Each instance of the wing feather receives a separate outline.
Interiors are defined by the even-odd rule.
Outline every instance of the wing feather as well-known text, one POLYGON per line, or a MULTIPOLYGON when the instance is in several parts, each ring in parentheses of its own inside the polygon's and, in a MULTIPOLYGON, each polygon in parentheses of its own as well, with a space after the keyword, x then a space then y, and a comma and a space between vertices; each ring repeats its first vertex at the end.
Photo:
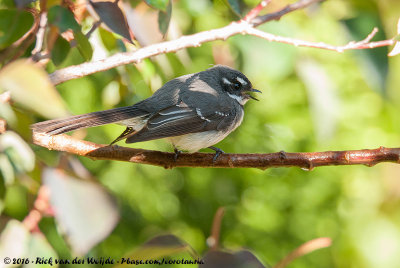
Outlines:
POLYGON ((161 111, 150 118, 144 128, 127 138, 126 143, 132 143, 157 139, 178 136, 190 133, 202 132, 213 129, 217 129, 218 125, 223 121, 228 120, 228 115, 231 114, 226 112, 211 113, 203 112, 198 109, 186 107, 173 106, 161 111))

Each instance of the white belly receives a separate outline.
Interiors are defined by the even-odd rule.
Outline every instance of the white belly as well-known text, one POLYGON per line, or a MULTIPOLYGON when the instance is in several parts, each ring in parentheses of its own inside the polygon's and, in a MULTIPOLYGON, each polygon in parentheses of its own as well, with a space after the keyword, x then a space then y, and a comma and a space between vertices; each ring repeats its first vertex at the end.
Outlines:
POLYGON ((214 145, 222 140, 233 131, 242 123, 243 117, 243 111, 244 110, 240 109, 237 116, 235 121, 232 124, 229 130, 222 131, 212 130, 203 132, 187 134, 179 136, 167 138, 176 148, 186 151, 191 152, 195 152, 203 148, 206 148, 214 145))
POLYGON ((193 133, 180 136, 171 137, 167 139, 178 149, 191 152, 195 152, 203 148, 206 148, 215 144, 224 139, 230 132, 224 133, 212 130, 214 131, 209 131, 197 133, 193 133))

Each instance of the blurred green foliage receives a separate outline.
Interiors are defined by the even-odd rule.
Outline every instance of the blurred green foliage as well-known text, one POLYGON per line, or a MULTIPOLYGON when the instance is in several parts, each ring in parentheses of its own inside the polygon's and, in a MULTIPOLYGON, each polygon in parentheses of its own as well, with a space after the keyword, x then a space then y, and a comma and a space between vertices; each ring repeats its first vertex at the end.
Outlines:
MULTIPOLYGON (((44 175, 48 167, 56 167, 81 178, 86 177, 64 162, 73 163, 70 157, 32 145, 27 149, 15 132, 29 141, 29 124, 55 116, 55 112, 44 113, 44 107, 61 113, 79 114, 129 105, 148 97, 165 82, 180 75, 204 70, 213 64, 230 62, 249 77, 255 88, 262 90, 259 102, 248 103, 243 124, 217 146, 226 152, 251 153, 341 150, 399 146, 400 57, 387 58, 388 48, 343 53, 272 43, 250 36, 235 36, 225 41, 210 42, 195 48, 145 60, 139 64, 124 66, 60 84, 57 89, 67 109, 60 103, 59 97, 44 90, 31 91, 25 82, 19 83, 27 89, 13 105, 1 104, 1 117, 6 119, 14 132, 8 131, 0 136, 0 165, 2 177, 0 188, 1 228, 0 251, 9 241, 5 235, 22 229, 20 221, 24 219, 32 208, 39 186, 52 179, 44 175), (31 149, 36 157, 35 167, 25 164, 32 160, 31 149), (43 103, 33 105, 30 98, 36 101, 35 94, 43 103), (26 151, 23 157, 17 157, 18 148, 26 151)), ((290 268, 331 267, 398 267, 400 260, 400 180, 400 165, 384 163, 374 167, 356 166, 321 167, 311 171, 296 168, 256 169, 216 169, 182 168, 167 170, 157 167, 112 161, 96 161, 83 157, 77 157, 82 166, 79 170, 89 170, 90 183, 98 182, 109 191, 118 205, 120 220, 110 234, 102 231, 102 241, 91 249, 85 256, 121 258, 154 236, 171 232, 203 256, 208 249, 206 242, 215 212, 222 206, 227 209, 221 227, 221 246, 229 250, 250 249, 264 265, 275 264, 300 244, 318 237, 331 237, 334 243, 330 248, 318 250, 293 262, 290 268)), ((380 28, 379 40, 396 36, 396 25, 400 12, 400 2, 395 0, 370 0, 336 1, 330 0, 308 9, 290 14, 277 21, 262 25, 260 29, 274 34, 330 44, 344 44, 353 39, 362 39, 376 26, 380 28)), ((224 26, 259 3, 255 0, 237 1, 182 0, 176 1, 145 1, 154 7, 166 4, 160 11, 145 8, 145 13, 152 13, 153 19, 172 2, 172 21, 167 36, 176 33, 189 34, 224 26)), ((56 11, 67 14, 68 20, 55 16, 48 23, 70 28, 73 24, 79 47, 70 48, 59 34, 46 68, 48 72, 121 51, 132 50, 132 44, 124 43, 113 34, 101 28, 94 31, 89 44, 66 7, 54 6, 49 11, 49 16, 56 11)), ((46 217, 38 224, 45 237, 37 237, 20 230, 24 240, 40 244, 44 256, 54 256, 73 259, 76 255, 60 227, 60 218, 46 217)), ((122 126, 110 125, 79 132, 89 141, 107 144, 123 131, 122 126)), ((172 147, 163 141, 152 141, 129 146, 166 151, 171 151, 172 147)), ((8 46, 21 35, 20 30, 0 36, 0 49, 8 46)), ((291 1, 272 1, 266 9, 270 13, 291 1)), ((155 36, 160 33, 132 26, 136 37, 139 31, 155 36)), ((30 18, 24 13, 18 13, 24 20, 24 31, 30 28, 30 18)), ((82 29, 87 29, 93 21, 89 17, 81 22, 82 29)), ((75 221, 85 224, 85 215, 80 215, 75 221)), ((5 1, 0 7, 13 7, 11 1, 5 1)), ((82 197, 82 192, 76 200, 90 200, 91 196, 82 197)), ((0 18, 0 32, 7 26, 0 18)), ((144 10, 142 5, 134 2, 135 8, 144 10)), ((100 200, 108 198, 99 193, 100 200)), ((189 253, 180 253, 188 259, 189 253)), ((126 12, 128 21, 132 15, 126 12)))

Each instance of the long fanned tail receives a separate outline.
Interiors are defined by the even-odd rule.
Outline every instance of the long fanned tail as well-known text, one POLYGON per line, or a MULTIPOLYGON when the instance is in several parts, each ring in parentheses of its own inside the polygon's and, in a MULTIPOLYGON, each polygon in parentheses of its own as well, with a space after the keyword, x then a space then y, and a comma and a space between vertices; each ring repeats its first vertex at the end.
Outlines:
POLYGON ((101 111, 59 119, 50 120, 41 122, 31 125, 31 129, 36 132, 45 133, 53 135, 64 133, 74 130, 98 126, 112 123, 116 123, 120 121, 131 119, 136 117, 145 115, 148 113, 133 106, 127 106, 129 107, 124 107, 101 111))

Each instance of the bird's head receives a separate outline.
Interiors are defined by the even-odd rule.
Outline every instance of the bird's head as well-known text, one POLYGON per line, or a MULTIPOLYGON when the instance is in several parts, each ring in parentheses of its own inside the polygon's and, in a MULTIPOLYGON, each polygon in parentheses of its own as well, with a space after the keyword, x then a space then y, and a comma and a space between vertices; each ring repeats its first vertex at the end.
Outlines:
POLYGON ((261 91, 254 89, 251 83, 247 77, 241 72, 226 66, 218 65, 213 67, 209 70, 213 69, 218 71, 218 79, 221 86, 223 90, 228 96, 237 101, 240 105, 244 105, 249 99, 253 99, 258 101, 258 99, 251 95, 251 92, 256 92, 261 93, 261 91))

